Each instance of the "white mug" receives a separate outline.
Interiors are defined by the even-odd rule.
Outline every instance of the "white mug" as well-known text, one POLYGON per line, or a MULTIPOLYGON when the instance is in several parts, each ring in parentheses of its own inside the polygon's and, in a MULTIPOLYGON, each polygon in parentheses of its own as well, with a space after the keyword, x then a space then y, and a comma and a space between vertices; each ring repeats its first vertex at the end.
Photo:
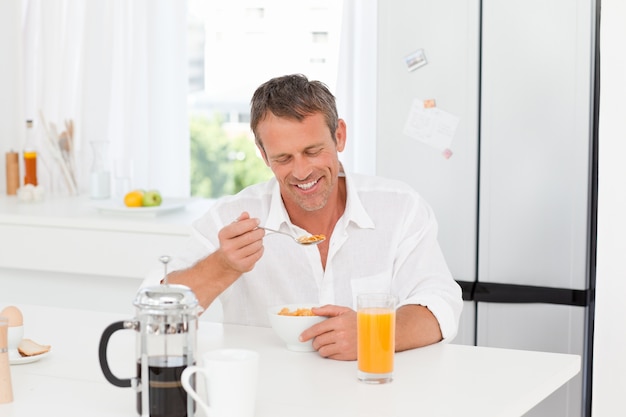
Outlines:
POLYGON ((255 409, 258 374, 258 353, 252 350, 238 349, 219 349, 206 352, 202 356, 202 366, 189 366, 185 368, 181 376, 182 386, 203 410, 207 417, 254 417, 255 409), (205 395, 203 399, 192 385, 191 379, 195 372, 204 376, 205 395))

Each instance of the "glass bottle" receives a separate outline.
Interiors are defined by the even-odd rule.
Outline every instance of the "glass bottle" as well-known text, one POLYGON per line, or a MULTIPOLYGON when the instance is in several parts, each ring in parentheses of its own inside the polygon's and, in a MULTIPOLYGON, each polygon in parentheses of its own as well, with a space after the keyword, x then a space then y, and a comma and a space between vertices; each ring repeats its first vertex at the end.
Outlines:
POLYGON ((26 131, 26 141, 23 154, 25 174, 24 179, 24 185, 31 184, 34 186, 38 186, 37 175, 37 153, 34 144, 34 132, 32 120, 27 120, 26 123, 27 130, 26 131))

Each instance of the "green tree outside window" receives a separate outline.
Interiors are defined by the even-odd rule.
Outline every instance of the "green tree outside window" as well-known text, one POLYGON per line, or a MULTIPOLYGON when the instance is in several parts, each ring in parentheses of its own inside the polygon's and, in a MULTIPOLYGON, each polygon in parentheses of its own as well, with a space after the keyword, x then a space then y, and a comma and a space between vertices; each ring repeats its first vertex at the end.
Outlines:
POLYGON ((249 185, 268 180, 272 175, 271 170, 267 167, 259 154, 253 139, 244 134, 240 134, 233 137, 229 136, 223 126, 223 119, 217 116, 210 119, 203 116, 193 116, 190 121, 191 159, 191 195, 196 197, 215 198, 225 195, 234 194, 249 185))

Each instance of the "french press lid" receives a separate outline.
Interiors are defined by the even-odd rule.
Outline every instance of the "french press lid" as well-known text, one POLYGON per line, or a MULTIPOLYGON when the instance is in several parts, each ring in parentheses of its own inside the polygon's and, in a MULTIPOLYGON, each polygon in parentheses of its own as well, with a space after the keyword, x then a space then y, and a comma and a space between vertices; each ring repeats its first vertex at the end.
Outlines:
POLYGON ((195 295, 189 287, 183 285, 171 284, 167 283, 167 265, 171 259, 169 256, 165 255, 158 258, 164 264, 164 272, 163 285, 152 286, 140 289, 136 296, 133 304, 139 309, 150 314, 157 314, 184 313, 195 315, 202 311, 195 295))
POLYGON ((167 284, 141 288, 136 296, 133 304, 139 309, 146 310, 156 314, 160 313, 167 314, 174 311, 182 312, 187 311, 191 314, 196 314, 198 310, 198 301, 192 290, 187 286, 175 284, 167 284))

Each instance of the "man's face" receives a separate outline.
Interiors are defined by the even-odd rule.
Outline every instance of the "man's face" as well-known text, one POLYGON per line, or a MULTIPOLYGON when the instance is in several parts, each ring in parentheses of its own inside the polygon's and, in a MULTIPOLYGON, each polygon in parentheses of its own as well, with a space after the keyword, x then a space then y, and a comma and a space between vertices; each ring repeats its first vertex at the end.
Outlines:
POLYGON ((323 115, 319 113, 307 117, 302 121, 280 118, 269 113, 259 124, 257 130, 263 144, 261 151, 266 163, 273 172, 280 186, 282 196, 287 209, 298 207, 306 211, 317 211, 326 205, 330 196, 336 189, 340 167, 338 152, 344 151, 346 132, 344 120, 339 120, 337 132, 330 132, 323 115), (336 144, 333 138, 333 133, 336 138, 336 144))

